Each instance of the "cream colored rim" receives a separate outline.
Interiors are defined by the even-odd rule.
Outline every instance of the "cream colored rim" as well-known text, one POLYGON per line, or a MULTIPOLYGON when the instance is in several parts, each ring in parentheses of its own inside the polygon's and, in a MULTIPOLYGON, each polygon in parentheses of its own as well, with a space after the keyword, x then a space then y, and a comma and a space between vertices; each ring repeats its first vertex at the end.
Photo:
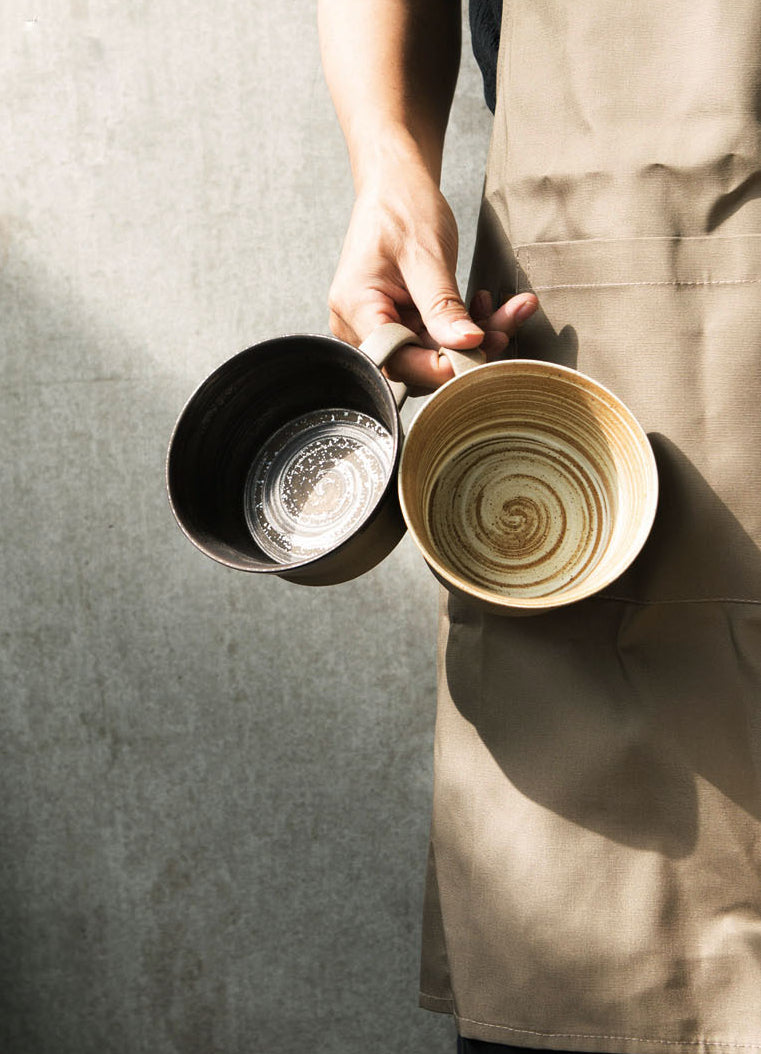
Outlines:
POLYGON ((599 593, 619 577, 629 567, 641 550, 651 531, 657 510, 659 485, 656 461, 649 439, 633 413, 612 391, 589 376, 569 367, 534 359, 508 359, 473 367, 479 372, 483 370, 519 371, 524 375, 561 377, 601 399, 614 409, 630 428, 643 452, 646 465, 645 493, 646 501, 639 529, 625 552, 613 563, 603 579, 543 597, 512 597, 475 586, 443 564, 430 550, 428 544, 414 527, 404 492, 405 456, 409 448, 409 439, 432 404, 442 392, 465 382, 473 370, 456 376, 439 388, 417 412, 408 429, 401 456, 398 483, 400 504, 405 521, 415 543, 429 565, 444 582, 475 599, 508 610, 540 612, 569 605, 599 593))

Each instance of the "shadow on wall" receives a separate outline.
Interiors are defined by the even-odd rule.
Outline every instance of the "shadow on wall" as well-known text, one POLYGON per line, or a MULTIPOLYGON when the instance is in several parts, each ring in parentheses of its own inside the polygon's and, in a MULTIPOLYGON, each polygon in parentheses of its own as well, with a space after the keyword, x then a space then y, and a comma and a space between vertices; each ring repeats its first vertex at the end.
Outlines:
MULTIPOLYGON (((196 1052, 214 1049, 216 1024, 226 1005, 224 971, 217 978, 204 976, 205 965, 220 960, 213 932, 224 928, 234 945, 236 927, 213 906, 210 882, 230 909, 237 891, 214 825, 232 835, 238 810, 234 798, 226 819, 203 771, 216 768, 214 754, 230 736, 218 707, 216 735, 205 729, 204 703, 226 694, 212 638, 191 657, 179 631, 184 613, 187 642, 198 634, 171 560, 176 535, 163 491, 163 453, 172 421, 170 376, 156 376, 155 366, 115 328, 94 317, 67 282, 30 258, 7 258, 0 276, 5 354, 2 390, 4 467, 3 640, 7 676, 3 702, 0 914, 3 937, 0 959, 0 1047, 7 1052, 143 1049, 137 1032, 152 1033, 151 1049, 196 1052), (159 901, 151 895, 166 871, 188 876, 159 901), (211 937, 193 919, 199 911, 205 918, 211 937)), ((229 762, 239 772, 245 760, 229 749, 229 762)))
POLYGON ((301 1047, 342 1054, 353 1046, 380 1053, 398 1028, 412 1030, 422 1048, 441 1031, 414 1007, 419 903, 424 862, 433 686, 424 676, 430 660, 409 625, 421 597, 401 595, 392 574, 324 592, 222 570, 186 544, 172 519, 163 484, 164 457, 174 419, 194 382, 156 371, 143 349, 88 313, 86 304, 33 260, 8 259, 0 275, 7 357, 2 387, 3 503, 3 690, 0 831, 0 1048, 12 1054, 35 1051, 185 1054, 261 1049, 284 1054, 301 1047), (392 609, 393 625, 377 627, 392 609))

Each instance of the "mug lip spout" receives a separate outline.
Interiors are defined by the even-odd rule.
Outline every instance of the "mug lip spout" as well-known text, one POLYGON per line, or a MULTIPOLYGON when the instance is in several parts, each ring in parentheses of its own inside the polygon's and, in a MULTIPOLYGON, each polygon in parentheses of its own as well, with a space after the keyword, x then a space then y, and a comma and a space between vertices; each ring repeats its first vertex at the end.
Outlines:
POLYGON ((599 594, 624 573, 640 553, 652 529, 656 515, 659 495, 659 480, 655 456, 648 435, 631 410, 614 392, 590 376, 570 367, 538 359, 510 358, 484 363, 454 377, 433 392, 416 413, 407 430, 407 437, 401 453, 398 476, 400 505, 407 528, 429 567, 442 583, 492 608, 502 609, 506 613, 538 613, 566 606, 599 594), (590 578, 550 594, 532 597, 518 597, 490 590, 475 584, 458 574, 438 559, 413 525, 403 486, 405 457, 416 425, 439 395, 454 386, 472 382, 473 375, 489 369, 514 372, 516 368, 542 375, 556 375, 575 382, 613 405, 632 429, 645 456, 647 475, 645 485, 646 501, 638 530, 630 546, 610 567, 602 579, 590 578))

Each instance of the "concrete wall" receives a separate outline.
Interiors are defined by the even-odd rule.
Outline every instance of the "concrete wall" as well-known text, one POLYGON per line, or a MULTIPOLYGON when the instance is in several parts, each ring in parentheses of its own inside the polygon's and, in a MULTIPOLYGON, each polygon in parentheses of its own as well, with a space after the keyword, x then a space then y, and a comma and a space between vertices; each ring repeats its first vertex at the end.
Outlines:
MULTIPOLYGON (((0 1049, 8 1054, 244 1054, 443 1052, 453 1050, 452 1023, 416 1007, 420 912, 431 790, 436 589, 408 538, 380 568, 354 583, 319 591, 226 570, 193 550, 175 527, 163 489, 164 456, 174 419, 195 385, 224 358, 269 334, 327 329, 326 297, 352 201, 345 152, 320 71, 313 4, 307 0, 172 0, 2 0, 0 46, 3 75, 0 261, 2 548, 0 786, 0 1049)), ((443 183, 462 225, 462 281, 467 269, 489 124, 467 40, 443 183)))

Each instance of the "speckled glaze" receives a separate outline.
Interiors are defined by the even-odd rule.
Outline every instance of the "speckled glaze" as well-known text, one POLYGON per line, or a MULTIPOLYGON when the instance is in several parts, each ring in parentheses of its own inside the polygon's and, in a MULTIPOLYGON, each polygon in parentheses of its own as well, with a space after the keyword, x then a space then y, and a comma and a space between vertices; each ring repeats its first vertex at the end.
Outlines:
POLYGON ((394 463, 394 442, 391 433, 374 418, 361 412, 338 407, 314 410, 283 426, 268 439, 249 469, 245 489, 244 504, 247 523, 254 539, 264 552, 280 563, 291 563, 325 554, 350 537, 377 503, 387 484, 394 463))
POLYGON ((438 391, 413 420, 402 455, 399 480, 401 506, 407 525, 431 568, 444 584, 503 613, 533 613, 573 602, 599 591, 624 572, 643 545, 653 523, 657 501, 657 471, 649 441, 629 410, 607 389, 574 370, 534 360, 508 360, 466 370, 438 391))
POLYGON ((304 585, 330 585, 356 578, 380 562, 402 538, 405 526, 399 506, 396 479, 402 439, 397 401, 403 393, 392 390, 379 367, 402 344, 419 342, 415 334, 398 324, 381 325, 358 349, 333 337, 297 334, 264 340, 223 363, 198 387, 180 415, 170 441, 166 469, 168 499, 180 527, 194 545, 212 559, 237 570, 277 575, 304 585))

